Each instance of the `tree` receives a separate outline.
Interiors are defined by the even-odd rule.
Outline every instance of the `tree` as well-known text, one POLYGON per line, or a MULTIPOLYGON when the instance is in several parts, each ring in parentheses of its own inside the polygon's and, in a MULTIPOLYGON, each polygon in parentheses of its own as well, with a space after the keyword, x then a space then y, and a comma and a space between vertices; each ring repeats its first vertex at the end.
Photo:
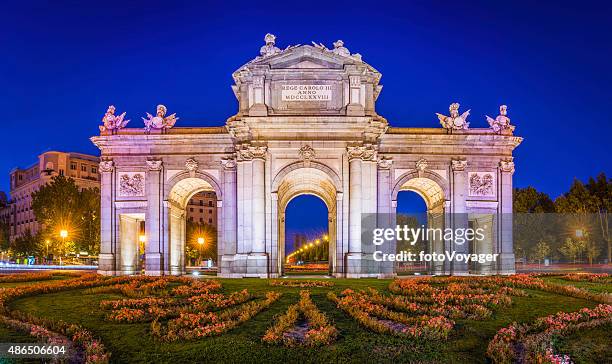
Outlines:
POLYGON ((65 246, 57 247, 56 251, 65 251, 68 247, 79 251, 84 250, 97 255, 100 239, 100 224, 99 220, 100 202, 99 189, 87 189, 79 190, 73 179, 62 176, 55 176, 49 184, 43 186, 37 191, 32 194, 32 208, 38 222, 42 224, 42 239, 51 241, 54 245, 59 245, 59 230, 67 230, 69 234, 65 246))
POLYGON ((576 263, 576 259, 581 252, 581 246, 579 242, 575 241, 568 237, 569 238, 566 238, 565 242, 559 249, 559 251, 569 260, 574 262, 572 263, 576 263))
POLYGON ((550 213, 555 212, 555 205, 551 198, 545 192, 539 192, 533 187, 530 186, 525 188, 515 188, 513 192, 513 213, 550 213))
POLYGON ((598 257, 601 252, 601 249, 591 240, 585 240, 585 250, 584 248, 585 253, 590 265, 592 265, 594 260, 598 257))
POLYGON ((594 180, 591 176, 587 185, 588 190, 594 198, 598 217, 599 227, 601 231, 602 237, 607 247, 607 259, 608 263, 612 262, 612 242, 610 238, 609 227, 609 217, 608 212, 612 210, 612 179, 608 179, 603 171, 594 180))
POLYGON ((549 255, 551 251, 550 247, 546 242, 542 241, 541 241, 533 248, 532 255, 533 259, 538 261, 541 265, 541 261, 545 259, 549 255))
POLYGON ((10 245, 10 247, 14 255, 19 257, 22 256, 26 257, 28 256, 37 255, 39 252, 39 236, 34 236, 28 228, 24 234, 16 238, 10 245))
POLYGON ((555 200, 555 208, 558 213, 593 213, 597 211, 597 201, 595 197, 591 195, 591 194, 584 184, 579 179, 574 179, 569 191, 555 200))

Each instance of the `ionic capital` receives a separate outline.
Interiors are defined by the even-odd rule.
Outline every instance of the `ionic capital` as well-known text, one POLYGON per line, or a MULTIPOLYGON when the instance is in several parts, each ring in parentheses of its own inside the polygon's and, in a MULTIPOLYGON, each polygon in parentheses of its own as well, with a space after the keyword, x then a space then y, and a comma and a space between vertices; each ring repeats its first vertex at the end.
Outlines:
POLYGON ((515 166, 513 161, 511 160, 503 160, 499 162, 499 167, 502 172, 510 173, 514 173, 515 170, 515 166))
POLYGON ((453 159, 451 162, 451 167, 453 171, 463 171, 466 169, 467 165, 467 161, 465 160, 457 159, 453 159))
POLYGON ((387 170, 391 168, 393 161, 390 157, 382 157, 382 158, 378 160, 378 165, 379 169, 383 169, 387 170))
POLYGON ((160 171, 162 168, 163 164, 162 160, 147 160, 146 163, 148 171, 160 171))
POLYGON ((233 157, 227 157, 222 159, 221 162, 222 165, 225 170, 235 170, 237 164, 236 162, 236 158, 232 156, 233 157))
POLYGON ((114 163, 112 160, 108 159, 106 160, 101 160, 99 163, 99 171, 102 173, 110 173, 114 171, 114 163))

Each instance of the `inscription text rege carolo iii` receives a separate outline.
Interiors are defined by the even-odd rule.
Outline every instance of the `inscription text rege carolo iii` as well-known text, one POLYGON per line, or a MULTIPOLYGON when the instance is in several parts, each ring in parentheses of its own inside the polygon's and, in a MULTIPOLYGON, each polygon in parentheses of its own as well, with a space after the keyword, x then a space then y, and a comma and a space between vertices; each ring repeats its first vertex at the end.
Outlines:
POLYGON ((302 84, 300 85, 281 85, 281 97, 282 101, 331 101, 332 85, 306 85, 302 84))

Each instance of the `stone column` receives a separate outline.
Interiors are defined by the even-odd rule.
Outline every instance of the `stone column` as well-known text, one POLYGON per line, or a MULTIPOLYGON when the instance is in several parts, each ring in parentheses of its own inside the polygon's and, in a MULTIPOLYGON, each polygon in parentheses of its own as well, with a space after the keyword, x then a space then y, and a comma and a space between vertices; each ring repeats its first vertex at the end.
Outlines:
POLYGON ((268 259, 266 250, 265 229, 265 164, 267 149, 265 146, 249 146, 249 153, 252 159, 252 182, 251 186, 252 190, 252 249, 247 260, 247 276, 267 277, 268 271, 268 259))
POLYGON ((235 157, 231 157, 222 160, 223 170, 223 206, 222 210, 223 228, 222 241, 221 243, 223 248, 220 252, 221 255, 219 264, 220 270, 220 275, 226 277, 231 277, 234 258, 237 251, 237 207, 236 170, 237 163, 235 157))
POLYGON ((515 274, 515 258, 513 250, 513 227, 512 223, 513 201, 512 178, 515 168, 514 164, 512 160, 502 160, 499 165, 499 186, 498 190, 499 195, 498 220, 499 231, 498 248, 499 257, 498 258, 498 274, 515 274))
MULTIPOLYGON (((466 205, 466 200, 468 188, 467 173, 466 169, 468 161, 456 159, 451 161, 451 168, 453 177, 451 185, 452 195, 452 207, 453 209, 451 218, 453 222, 452 227, 455 231, 468 228, 468 219, 466 205)), ((451 264, 451 274, 468 274, 468 266, 467 262, 452 261, 451 264)), ((458 244, 454 240, 451 245, 451 249, 459 254, 468 253, 469 245, 467 241, 462 244, 458 244)))
POLYGON ((346 277, 358 277, 361 272, 361 260, 362 256, 361 236, 362 202, 362 158, 364 151, 364 147, 359 146, 355 147, 348 147, 349 167, 349 249, 346 261, 346 277))
POLYGON ((100 190, 101 192, 101 214, 100 216, 101 230, 100 240, 101 239, 99 259, 98 273, 106 275, 115 275, 117 270, 116 249, 113 232, 114 222, 114 210, 113 206, 114 198, 114 164, 112 160, 101 160, 99 167, 101 178, 100 190))
MULTIPOLYGON (((392 196, 392 180, 391 175, 392 159, 382 157, 378 162, 377 177, 378 181, 377 202, 377 227, 382 228, 394 228, 396 224, 395 217, 395 212, 391 202, 392 196)), ((389 278, 395 276, 394 271, 394 262, 379 262, 380 270, 380 278, 389 278)), ((395 253, 397 249, 397 243, 394 239, 393 241, 387 242, 376 248, 384 253, 395 253)))
POLYGON ((162 213, 162 181, 161 177, 163 166, 162 160, 147 160, 147 166, 146 183, 147 209, 145 219, 145 231, 146 237, 145 250, 146 262, 145 271, 147 275, 162 275, 164 271, 163 264, 164 264, 163 249, 163 232, 161 231, 162 213))
POLYGON ((253 194, 253 253, 265 253, 265 169, 265 155, 266 151, 265 146, 261 148, 252 148, 253 158, 253 180, 252 184, 253 194))

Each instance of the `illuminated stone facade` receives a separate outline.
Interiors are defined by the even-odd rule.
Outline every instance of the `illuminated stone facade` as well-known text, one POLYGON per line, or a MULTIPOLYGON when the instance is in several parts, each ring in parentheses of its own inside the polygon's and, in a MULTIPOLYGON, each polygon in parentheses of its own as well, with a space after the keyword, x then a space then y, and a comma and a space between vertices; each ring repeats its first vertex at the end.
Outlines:
MULTIPOLYGON (((147 129, 125 128, 102 132, 91 140, 101 149, 102 197, 102 239, 99 271, 105 274, 130 274, 135 272, 137 231, 134 223, 144 219, 146 227, 146 273, 154 275, 185 273, 185 222, 188 203, 194 194, 204 191, 216 192, 219 276, 228 277, 274 277, 282 275, 285 240, 285 210, 291 199, 302 194, 316 195, 324 201, 329 211, 330 271, 335 276, 358 277, 369 276, 388 277, 394 274, 392 265, 381 266, 376 272, 364 268, 368 259, 363 249, 362 220, 365 215, 393 216, 397 205, 397 194, 403 190, 413 190, 425 198, 430 216, 430 225, 458 227, 485 221, 469 221, 467 213, 499 216, 512 211, 512 151, 522 141, 508 128, 469 128, 468 112, 459 113, 459 104, 451 105, 450 116, 438 115, 443 128, 391 128, 386 119, 376 113, 376 101, 382 89, 380 73, 337 41, 332 50, 320 45, 304 45, 280 49, 275 46, 274 37, 268 36, 259 56, 234 72, 233 92, 238 101, 238 111, 223 126, 195 128, 174 127, 176 116, 166 117, 166 108, 160 104, 157 116, 147 115, 147 129), (475 175, 474 184, 470 185, 470 175, 475 175)), ((514 273, 511 223, 498 219, 488 225, 491 238, 489 245, 477 247, 479 251, 501 254, 496 265, 476 268, 475 273, 514 273)), ((451 274, 469 270, 452 264, 431 264, 432 273, 451 274)), ((465 251, 468 246, 455 247, 453 241, 430 241, 430 249, 465 251)))

